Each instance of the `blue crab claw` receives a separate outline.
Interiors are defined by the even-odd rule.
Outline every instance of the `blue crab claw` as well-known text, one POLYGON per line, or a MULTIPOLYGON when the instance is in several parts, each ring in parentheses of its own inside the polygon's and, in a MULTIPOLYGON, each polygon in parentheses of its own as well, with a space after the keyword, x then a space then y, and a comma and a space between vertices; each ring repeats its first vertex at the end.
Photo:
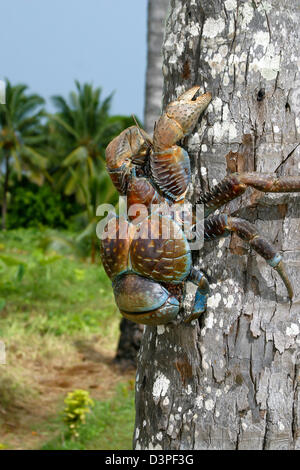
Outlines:
POLYGON ((154 148, 156 152, 162 151, 172 147, 177 142, 185 136, 191 133, 197 122, 202 112, 206 109, 212 98, 211 93, 208 92, 194 99, 196 94, 200 88, 199 86, 195 86, 185 92, 167 106, 165 111, 160 118, 155 128, 153 138, 154 148))

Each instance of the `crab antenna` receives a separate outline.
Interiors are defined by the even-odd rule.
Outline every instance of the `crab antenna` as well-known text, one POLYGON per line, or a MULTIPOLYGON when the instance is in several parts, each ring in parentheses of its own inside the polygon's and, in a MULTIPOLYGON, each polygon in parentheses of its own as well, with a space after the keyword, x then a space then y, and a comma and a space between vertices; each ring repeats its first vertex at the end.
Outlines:
POLYGON ((137 121, 137 120, 134 114, 132 114, 132 117, 138 129, 141 130, 141 128, 138 122, 137 121))

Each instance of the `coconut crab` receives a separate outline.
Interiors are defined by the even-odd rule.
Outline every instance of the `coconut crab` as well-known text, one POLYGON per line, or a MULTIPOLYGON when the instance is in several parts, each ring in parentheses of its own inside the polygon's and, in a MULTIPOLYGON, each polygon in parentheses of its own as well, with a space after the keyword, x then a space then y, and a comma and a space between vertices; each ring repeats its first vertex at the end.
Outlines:
MULTIPOLYGON (((138 323, 157 325, 175 321, 180 309, 185 291, 184 287, 187 280, 197 285, 193 309, 184 321, 189 322, 197 318, 205 311, 209 288, 209 283, 204 273, 193 267, 189 239, 182 229, 184 218, 183 204, 191 177, 190 160, 186 151, 176 143, 192 132, 200 116, 204 112, 211 100, 211 93, 206 93, 196 98, 200 87, 194 86, 168 105, 156 124, 152 138, 138 126, 131 126, 111 141, 106 150, 106 160, 107 170, 120 195, 126 196, 127 202, 128 218, 113 216, 107 223, 101 245, 101 257, 105 271, 112 281, 116 303, 123 317, 138 323), (175 212, 160 212, 161 207, 175 207, 175 212)), ((225 214, 214 214, 214 212, 226 203, 241 195, 249 186, 264 192, 289 192, 300 191, 300 177, 288 177, 276 178, 272 175, 247 172, 230 174, 211 190, 202 193, 198 202, 205 206, 205 216, 203 234, 206 241, 226 236, 233 232, 243 239, 277 271, 285 284, 289 297, 293 298, 293 290, 285 270, 282 257, 265 238, 258 233, 254 225, 245 220, 225 214)))

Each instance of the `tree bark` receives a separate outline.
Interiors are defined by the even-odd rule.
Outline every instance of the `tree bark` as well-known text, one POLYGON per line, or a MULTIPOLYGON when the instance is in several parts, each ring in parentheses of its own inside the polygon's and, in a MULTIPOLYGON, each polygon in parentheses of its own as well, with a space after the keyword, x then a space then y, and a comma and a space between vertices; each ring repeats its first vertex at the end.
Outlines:
POLYGON ((130 321, 122 317, 120 324, 120 336, 116 355, 114 361, 117 364, 124 370, 136 368, 137 364, 137 354, 139 350, 143 333, 143 325, 138 324, 130 321))
MULTIPOLYGON (((287 300, 285 288, 276 273, 256 254, 234 236, 205 245, 201 252, 193 254, 195 265, 205 270, 211 278, 211 291, 207 310, 200 321, 190 325, 146 327, 139 356, 136 384, 136 423, 134 441, 134 449, 300 449, 299 361, 300 327, 300 234, 299 230, 300 196, 296 194, 264 195, 254 190, 248 190, 247 194, 226 206, 224 210, 254 222, 260 232, 282 252, 295 293, 292 304, 287 300)), ((199 126, 183 143, 191 158, 193 169, 191 200, 195 201, 202 190, 213 185, 231 171, 249 170, 282 175, 299 175, 300 161, 300 44, 299 40, 300 6, 299 1, 267 0, 171 0, 171 11, 168 19, 164 45, 164 103, 168 102, 193 85, 200 85, 203 92, 211 91, 214 98, 199 126)))
POLYGON ((148 31, 147 36, 147 62, 146 81, 145 98, 144 121, 145 130, 150 134, 152 134, 155 122, 158 118, 161 112, 162 104, 163 78, 162 71, 162 50, 163 38, 165 27, 165 21, 170 0, 148 0, 148 6, 147 27, 148 31))

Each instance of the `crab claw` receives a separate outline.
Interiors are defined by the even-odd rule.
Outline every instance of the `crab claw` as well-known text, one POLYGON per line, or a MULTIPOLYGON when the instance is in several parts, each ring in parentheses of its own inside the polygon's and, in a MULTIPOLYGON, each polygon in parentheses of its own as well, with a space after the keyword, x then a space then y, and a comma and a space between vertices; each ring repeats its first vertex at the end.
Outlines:
POLYGON ((191 133, 197 122, 201 113, 206 109, 212 98, 211 93, 208 92, 195 99, 193 99, 200 88, 199 86, 195 86, 190 89, 181 95, 167 106, 165 111, 160 118, 155 128, 153 138, 154 150, 158 152, 169 148, 176 144, 181 139, 185 136, 191 133))
POLYGON ((145 161, 149 154, 152 144, 150 136, 142 129, 136 126, 131 126, 123 131, 120 135, 114 138, 106 148, 106 163, 108 172, 115 186, 120 194, 125 194, 126 191, 127 179, 133 164, 142 165, 145 161))

